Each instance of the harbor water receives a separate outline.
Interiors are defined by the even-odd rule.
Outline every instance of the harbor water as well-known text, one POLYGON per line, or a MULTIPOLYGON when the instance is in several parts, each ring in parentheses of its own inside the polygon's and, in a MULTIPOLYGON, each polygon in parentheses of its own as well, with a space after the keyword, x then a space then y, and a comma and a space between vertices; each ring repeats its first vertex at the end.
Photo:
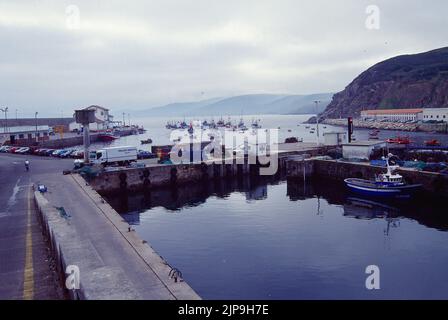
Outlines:
POLYGON ((277 177, 213 181, 189 186, 156 190, 150 192, 124 195, 107 199, 152 247, 173 266, 181 270, 186 281, 205 299, 448 299, 448 274, 446 267, 448 260, 448 216, 441 199, 417 199, 411 202, 379 203, 357 197, 347 192, 341 183, 333 180, 316 180, 304 182, 289 182, 277 177), (380 290, 366 289, 366 268, 372 265, 378 266, 380 273, 380 290))
MULTIPOLYGON (((258 120, 263 129, 278 129, 279 142, 283 142, 287 137, 295 137, 301 139, 305 142, 317 142, 317 132, 315 124, 302 124, 313 115, 247 115, 242 117, 245 123, 249 128, 253 120, 258 120)), ((148 129, 146 133, 137 135, 125 136, 111 142, 103 143, 94 143, 91 148, 96 149, 109 146, 118 146, 125 145, 138 146, 140 149, 150 151, 151 144, 142 145, 140 140, 145 140, 149 138, 153 141, 152 145, 164 145, 171 144, 170 139, 171 130, 165 128, 167 121, 182 121, 184 118, 148 117, 142 117, 130 122, 148 129)), ((442 134, 434 134, 423 132, 404 132, 389 130, 381 130, 378 135, 379 139, 384 140, 398 136, 409 136, 413 143, 422 145, 426 140, 438 139, 444 146, 448 145, 448 135, 442 134)), ((320 124, 319 127, 320 141, 323 142, 323 133, 328 132, 341 131, 345 131, 347 128, 320 124)), ((370 130, 364 129, 356 129, 354 133, 354 138, 359 141, 362 140, 368 140, 370 130)), ((211 120, 213 118, 204 116, 204 117, 185 118, 187 124, 193 121, 211 120)), ((231 116, 230 120, 235 124, 240 120, 241 116, 231 116)), ((213 117, 214 122, 219 121, 219 117, 213 117)), ((224 121, 228 121, 228 117, 223 117, 224 121)))

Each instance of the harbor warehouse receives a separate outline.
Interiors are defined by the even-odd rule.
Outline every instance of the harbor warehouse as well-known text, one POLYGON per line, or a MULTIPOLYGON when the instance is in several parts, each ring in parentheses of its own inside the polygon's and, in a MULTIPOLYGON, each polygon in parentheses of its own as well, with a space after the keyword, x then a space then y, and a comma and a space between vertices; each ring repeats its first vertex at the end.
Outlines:
POLYGON ((415 121, 422 120, 421 117, 424 109, 384 109, 382 110, 367 110, 361 111, 361 119, 364 120, 387 121, 415 121))
POLYGON ((374 151, 378 151, 387 147, 386 142, 376 141, 361 141, 357 142, 353 142, 342 145, 343 151, 343 159, 347 159, 368 160, 374 151))
POLYGON ((448 108, 427 108, 423 109, 423 121, 432 121, 430 120, 436 121, 440 121, 447 122, 448 120, 448 108))
POLYGON ((388 121, 392 122, 396 121, 400 122, 413 121, 421 121, 426 122, 431 121, 444 122, 448 122, 448 108, 416 108, 412 109, 393 109, 371 110, 365 110, 361 111, 361 120, 368 121, 388 121))

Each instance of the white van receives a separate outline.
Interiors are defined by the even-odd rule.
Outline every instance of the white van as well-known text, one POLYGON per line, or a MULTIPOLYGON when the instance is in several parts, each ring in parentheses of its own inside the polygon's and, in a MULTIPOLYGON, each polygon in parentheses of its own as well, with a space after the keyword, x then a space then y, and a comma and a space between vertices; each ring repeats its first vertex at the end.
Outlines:
POLYGON ((96 164, 101 164, 105 165, 117 163, 121 165, 125 165, 137 160, 137 148, 130 146, 121 146, 117 147, 112 147, 90 152, 89 155, 89 162, 96 164))

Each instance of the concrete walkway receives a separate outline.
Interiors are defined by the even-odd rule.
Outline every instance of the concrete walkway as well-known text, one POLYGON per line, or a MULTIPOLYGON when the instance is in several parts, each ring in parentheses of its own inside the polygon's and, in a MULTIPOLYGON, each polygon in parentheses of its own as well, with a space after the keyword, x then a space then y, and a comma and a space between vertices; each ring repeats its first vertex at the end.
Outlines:
POLYGON ((82 284, 84 297, 88 299, 161 299, 165 300, 180 299, 199 299, 198 295, 184 281, 176 282, 170 276, 171 267, 147 244, 133 230, 129 231, 129 225, 92 189, 85 182, 79 175, 44 174, 36 177, 37 181, 44 183, 49 190, 44 196, 52 206, 63 207, 70 217, 62 230, 68 230, 62 246, 62 250, 68 264, 77 265, 80 269, 80 279, 82 284))

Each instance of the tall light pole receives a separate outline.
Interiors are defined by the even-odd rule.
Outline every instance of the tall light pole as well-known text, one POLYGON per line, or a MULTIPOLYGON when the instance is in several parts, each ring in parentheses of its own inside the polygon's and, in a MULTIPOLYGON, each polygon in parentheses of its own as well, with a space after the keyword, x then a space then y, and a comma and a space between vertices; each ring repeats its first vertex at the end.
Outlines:
POLYGON ((130 119, 130 115, 128 112, 128 125, 131 126, 130 119))
POLYGON ((0 108, 0 112, 1 111, 5 113, 5 118, 4 133, 7 133, 8 131, 7 121, 7 117, 8 107, 3 107, 5 108, 0 108))
POLYGON ((322 101, 316 100, 314 102, 316 105, 316 125, 317 141, 318 145, 320 145, 320 141, 319 128, 319 111, 318 109, 319 103, 322 101))
POLYGON ((125 113, 124 112, 122 113, 123 119, 123 129, 125 126, 125 113))
MULTIPOLYGON (((15 109, 16 122, 18 119, 18 109, 15 109)), ((16 125, 18 125, 17 123, 16 125)))
POLYGON ((36 141, 38 144, 38 129, 37 118, 38 112, 35 112, 35 135, 36 141))

